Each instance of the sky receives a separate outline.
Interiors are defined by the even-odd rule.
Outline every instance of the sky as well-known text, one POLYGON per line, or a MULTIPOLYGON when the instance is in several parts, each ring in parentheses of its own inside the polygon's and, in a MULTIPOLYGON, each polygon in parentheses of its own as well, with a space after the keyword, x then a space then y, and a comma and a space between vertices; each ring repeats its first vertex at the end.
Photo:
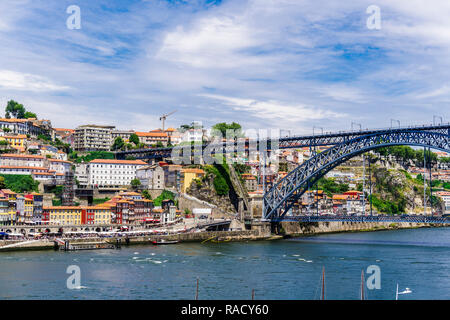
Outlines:
POLYGON ((43 119, 50 119, 55 128, 72 128, 84 124, 114 125, 119 129, 146 131, 161 127, 159 116, 177 110, 166 120, 166 128, 199 121, 208 127, 220 122, 238 122, 246 129, 281 129, 303 134, 345 130, 356 128, 380 128, 398 124, 390 119, 399 120, 402 125, 431 124, 435 115, 449 122, 450 81, 450 4, 448 0, 374 0, 368 1, 314 0, 134 0, 1 0, 0 5, 0 110, 12 98, 43 119), (66 9, 73 4, 80 8, 81 29, 69 29, 66 22, 71 15, 66 9), (380 8, 380 29, 368 28, 367 21, 372 15, 367 9, 371 4, 380 8))

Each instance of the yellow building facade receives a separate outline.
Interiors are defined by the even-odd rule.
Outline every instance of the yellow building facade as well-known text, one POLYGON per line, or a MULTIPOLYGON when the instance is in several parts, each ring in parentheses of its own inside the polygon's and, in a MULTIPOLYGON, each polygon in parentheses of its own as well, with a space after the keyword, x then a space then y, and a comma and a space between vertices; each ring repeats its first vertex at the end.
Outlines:
POLYGON ((77 225, 81 224, 82 209, 81 207, 61 206, 54 206, 50 207, 44 207, 44 215, 48 215, 45 219, 49 224, 58 225, 77 225))
POLYGON ((201 169, 191 168, 187 168, 182 170, 182 192, 186 194, 186 191, 190 186, 194 179, 198 179, 203 177, 205 175, 205 171, 201 169))
POLYGON ((27 138, 27 136, 25 135, 19 135, 15 136, 0 136, 0 141, 7 141, 9 145, 17 149, 24 150, 25 146, 25 142, 27 138))

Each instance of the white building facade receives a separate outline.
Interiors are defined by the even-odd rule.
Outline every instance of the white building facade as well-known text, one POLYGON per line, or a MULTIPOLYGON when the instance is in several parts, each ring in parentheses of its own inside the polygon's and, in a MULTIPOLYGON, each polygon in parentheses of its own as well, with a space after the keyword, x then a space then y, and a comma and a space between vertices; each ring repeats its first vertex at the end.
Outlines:
POLYGON ((136 178, 136 171, 148 164, 140 160, 118 160, 100 159, 96 159, 89 162, 88 175, 89 185, 96 187, 112 188, 114 187, 129 186, 132 180, 136 178))

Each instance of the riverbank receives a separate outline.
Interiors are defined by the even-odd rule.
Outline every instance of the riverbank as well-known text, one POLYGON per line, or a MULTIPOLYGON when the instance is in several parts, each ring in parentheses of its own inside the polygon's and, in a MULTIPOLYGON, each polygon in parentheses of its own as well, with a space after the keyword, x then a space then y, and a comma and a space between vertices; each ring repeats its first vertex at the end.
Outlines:
POLYGON ((368 232, 389 230, 406 229, 426 228, 435 227, 443 227, 437 225, 421 223, 420 224, 416 223, 403 222, 399 223, 381 222, 304 222, 281 222, 280 234, 286 237, 295 237, 308 235, 337 233, 352 232, 368 232))
MULTIPOLYGON (((165 240, 183 242, 204 242, 213 240, 217 240, 221 242, 238 241, 247 241, 266 240, 281 239, 283 236, 275 236, 268 233, 263 233, 258 230, 245 230, 243 231, 208 231, 188 233, 184 233, 165 235, 133 236, 128 237, 129 241, 128 244, 133 245, 152 244, 152 241, 165 240)), ((54 241, 46 239, 42 240, 21 241, 23 240, 7 241, 4 240, 0 241, 0 253, 5 252, 29 250, 51 250, 55 249, 54 241)), ((125 245, 125 238, 123 237, 118 238, 114 237, 107 238, 103 237, 90 237, 88 238, 69 238, 70 244, 80 244, 90 242, 106 242, 115 244, 117 239, 122 239, 121 244, 125 245)))
MULTIPOLYGON (((259 228, 255 230, 229 231, 208 231, 188 233, 183 233, 167 235, 154 235, 129 237, 129 245, 135 245, 150 244, 154 241, 162 240, 177 241, 182 243, 215 241, 224 242, 271 240, 278 240, 286 238, 334 233, 357 232, 368 232, 388 230, 439 227, 436 225, 408 223, 369 222, 365 223, 355 222, 313 222, 309 223, 299 222, 282 222, 279 234, 270 234, 270 228, 259 228)), ((11 241, 0 240, 0 252, 43 250, 55 250, 54 240, 44 240, 37 240, 25 241, 21 240, 11 241)), ((116 243, 116 238, 88 237, 90 238, 69 238, 70 244, 78 244, 88 242, 101 242, 116 243)), ((126 242, 122 236, 122 245, 126 242)))

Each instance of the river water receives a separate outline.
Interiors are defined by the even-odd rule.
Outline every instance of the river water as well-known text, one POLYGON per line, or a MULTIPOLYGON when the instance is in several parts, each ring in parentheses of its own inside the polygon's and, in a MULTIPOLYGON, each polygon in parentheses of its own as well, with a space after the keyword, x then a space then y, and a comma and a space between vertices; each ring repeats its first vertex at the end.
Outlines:
MULTIPOLYGON (((285 240, 209 244, 191 243, 161 246, 131 246, 116 250, 66 252, 44 251, 0 253, 0 299, 195 299, 197 277, 199 281, 199 299, 250 299, 253 288, 256 299, 319 299, 322 268, 325 267, 325 299, 360 299, 361 269, 367 271, 368 266, 375 265, 380 268, 380 289, 365 289, 367 299, 394 299, 397 282, 401 291, 409 287, 413 293, 400 295, 398 299, 450 299, 450 228, 443 228, 333 234, 285 240), (66 283, 68 277, 67 268, 71 265, 79 266, 81 273, 81 286, 76 289, 68 289, 66 283)), ((371 274, 365 273, 366 282, 371 274)))

